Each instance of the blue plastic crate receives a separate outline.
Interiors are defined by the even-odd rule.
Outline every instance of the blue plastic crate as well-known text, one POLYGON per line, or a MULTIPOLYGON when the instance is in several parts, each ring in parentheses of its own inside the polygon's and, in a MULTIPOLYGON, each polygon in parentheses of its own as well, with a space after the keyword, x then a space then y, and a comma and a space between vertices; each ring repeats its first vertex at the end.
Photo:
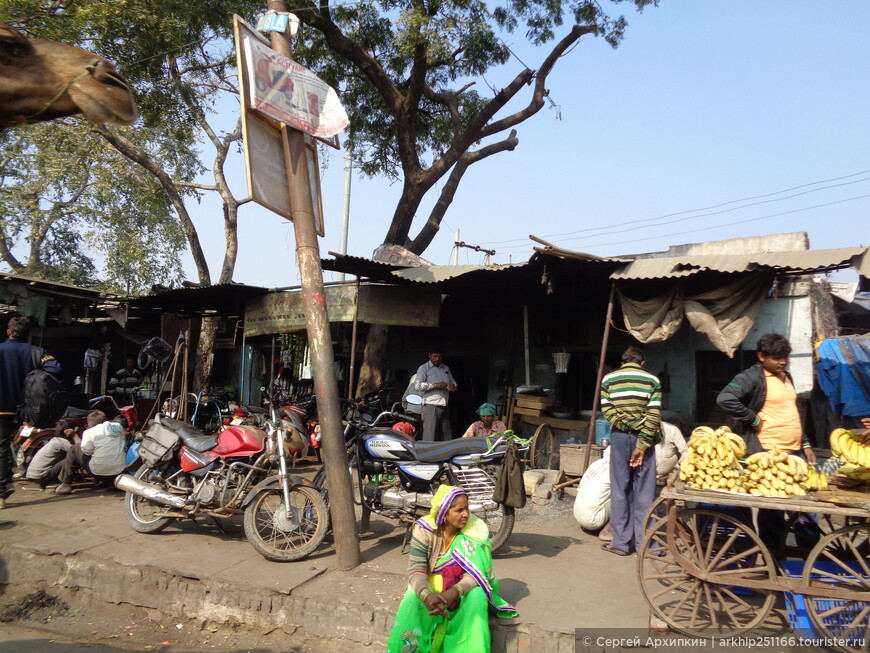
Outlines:
MULTIPOLYGON (((806 597, 802 594, 791 592, 784 592, 788 620, 795 634, 805 639, 818 639, 823 636, 816 628, 809 614, 806 601, 813 600, 817 611, 823 611, 839 605, 843 605, 847 601, 806 597)), ((838 625, 845 628, 854 616, 860 613, 867 603, 854 603, 848 612, 842 612, 826 618, 825 622, 831 633, 839 635, 838 625)), ((781 563, 786 576, 799 577, 803 576, 804 560, 785 560, 781 563)), ((834 562, 822 561, 816 561, 815 567, 829 573, 850 577, 844 573, 842 567, 834 562)), ((845 564, 856 571, 856 575, 861 572, 860 566, 854 562, 846 562, 845 564)), ((824 580, 819 575, 815 580, 824 580)))

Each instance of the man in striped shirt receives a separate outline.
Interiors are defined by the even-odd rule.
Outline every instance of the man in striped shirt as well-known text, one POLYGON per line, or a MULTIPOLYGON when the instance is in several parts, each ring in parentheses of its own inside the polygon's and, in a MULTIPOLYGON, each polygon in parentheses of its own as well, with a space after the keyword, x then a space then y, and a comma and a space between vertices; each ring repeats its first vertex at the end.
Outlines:
POLYGON ((618 555, 625 556, 640 548, 644 529, 643 520, 655 497, 656 466, 654 446, 660 439, 661 386, 658 378, 643 369, 645 358, 643 352, 635 347, 629 347, 622 355, 622 366, 604 377, 602 381, 600 402, 602 413, 612 426, 610 450, 611 520, 612 542, 603 544, 602 548, 618 555))

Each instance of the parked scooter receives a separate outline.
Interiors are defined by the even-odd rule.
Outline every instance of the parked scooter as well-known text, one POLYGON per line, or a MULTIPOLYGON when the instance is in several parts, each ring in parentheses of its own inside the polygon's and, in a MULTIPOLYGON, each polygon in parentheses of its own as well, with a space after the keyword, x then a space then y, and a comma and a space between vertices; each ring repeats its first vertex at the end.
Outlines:
MULTIPOLYGON (((417 441, 401 432, 380 425, 412 419, 394 410, 398 405, 377 417, 371 426, 361 419, 346 428, 345 435, 348 446, 351 474, 355 475, 358 502, 370 511, 410 525, 430 510, 432 497, 440 484, 445 483, 462 487, 468 492, 470 510, 488 524, 493 553, 504 545, 512 532, 515 516, 513 508, 493 501, 495 482, 503 461, 509 435, 501 435, 493 441, 488 438, 464 438, 443 442, 429 442, 417 441)), ((326 472, 324 467, 313 479, 327 497, 326 472)), ((420 396, 410 395, 406 399, 417 406, 423 402, 420 396)), ((526 451, 529 447, 523 443, 519 451, 526 451)))
POLYGON ((177 519, 194 519, 202 514, 217 519, 244 514, 244 531, 253 548, 267 559, 282 562, 300 560, 312 553, 322 541, 328 529, 328 511, 321 493, 307 480, 288 471, 292 453, 308 435, 299 432, 286 420, 281 419, 276 407, 270 403, 270 417, 265 431, 250 425, 229 426, 215 435, 208 435, 183 422, 158 414, 142 440, 138 453, 144 464, 135 475, 120 474, 115 481, 115 486, 127 492, 124 501, 126 516, 133 529, 142 533, 157 533, 177 519))

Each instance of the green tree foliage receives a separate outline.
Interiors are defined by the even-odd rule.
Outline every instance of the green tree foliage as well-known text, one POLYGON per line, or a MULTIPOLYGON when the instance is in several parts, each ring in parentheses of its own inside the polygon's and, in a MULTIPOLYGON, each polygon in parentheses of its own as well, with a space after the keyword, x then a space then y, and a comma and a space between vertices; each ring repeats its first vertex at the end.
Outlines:
POLYGON ((122 292, 141 292, 153 283, 176 284, 181 278, 179 255, 184 245, 183 235, 169 209, 166 197, 153 177, 131 169, 129 163, 81 123, 58 123, 37 125, 15 131, 0 143, 0 255, 12 271, 20 274, 85 286, 99 285, 107 289, 122 292))
MULTIPOLYGON (((615 48, 623 37, 627 22, 622 16, 614 18, 596 0, 508 0, 501 4, 472 0, 393 0, 340 4, 291 0, 289 8, 297 13, 303 25, 303 36, 297 46, 298 57, 333 85, 343 87, 342 99, 351 116, 350 141, 359 166, 366 175, 384 175, 403 183, 403 193, 395 209, 385 240, 421 254, 431 242, 468 167, 497 153, 513 150, 519 142, 515 128, 543 108, 548 92, 545 80, 554 66, 585 33, 603 37, 615 48), (543 51, 537 69, 521 67, 505 88, 481 90, 478 85, 487 71, 514 61, 503 37, 518 31, 543 51), (425 195, 444 179, 440 194, 418 235, 410 235, 411 224, 425 195), (516 98, 525 105, 507 106, 516 98)), ((627 2, 640 10, 658 0, 614 0, 609 6, 627 2)))
MULTIPOLYGON (((194 3, 171 0, 86 0, 46 4, 40 0, 9 0, 0 7, 0 18, 32 36, 63 41, 94 51, 113 61, 132 85, 142 119, 130 129, 86 126, 76 119, 53 123, 37 133, 37 127, 18 128, 0 135, 0 145, 11 152, 20 138, 27 142, 28 160, 14 163, 18 184, 40 169, 38 161, 54 161, 59 173, 39 181, 30 178, 27 192, 38 199, 29 215, 5 208, 0 216, 8 225, 2 235, 8 250, 3 257, 11 267, 49 275, 70 275, 71 269, 52 271, 60 260, 51 253, 67 251, 53 245, 66 239, 64 232, 81 234, 78 248, 95 247, 106 266, 99 273, 110 286, 135 289, 179 279, 179 233, 186 237, 196 265, 200 282, 211 283, 211 276, 186 204, 206 190, 219 192, 228 205, 223 212, 228 244, 219 280, 230 281, 236 257, 236 202, 223 179, 222 166, 240 132, 215 133, 206 121, 220 95, 237 92, 233 82, 235 60, 231 39, 232 12, 252 13, 261 4, 242 1, 194 3), (216 150, 214 184, 194 184, 194 179, 205 170, 199 142, 211 140, 216 150), (125 183, 101 194, 96 183, 82 178, 107 165, 106 176, 125 183), (53 219, 24 226, 22 221, 47 210, 57 205, 53 219), (102 211, 94 211, 76 190, 82 183, 90 190, 87 198, 103 202, 102 211), (16 267, 10 250, 15 246, 31 248, 27 260, 16 267), (131 258, 139 240, 155 251, 151 258, 131 258), (105 224, 127 225, 112 238, 105 224), (62 132, 75 129, 75 140, 62 132)), ((73 277, 82 281, 93 281, 97 270, 87 267, 73 277)), ((3 185, 10 190, 11 177, 3 185)))

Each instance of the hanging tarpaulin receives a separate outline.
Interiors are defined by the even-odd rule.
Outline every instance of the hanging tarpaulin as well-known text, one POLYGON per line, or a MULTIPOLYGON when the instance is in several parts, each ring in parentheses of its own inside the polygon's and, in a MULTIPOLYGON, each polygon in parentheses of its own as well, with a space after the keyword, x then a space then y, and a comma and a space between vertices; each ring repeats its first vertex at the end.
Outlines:
POLYGON ((829 399, 832 408, 837 416, 862 417, 870 416, 870 335, 863 335, 826 339, 820 344, 817 351, 818 361, 815 366, 816 375, 821 389, 829 399))
POLYGON ((662 342, 672 337, 679 329, 685 316, 695 330, 705 335, 718 350, 732 357, 751 329, 771 286, 772 274, 753 274, 742 277, 737 281, 706 292, 687 297, 683 295, 679 281, 668 292, 651 300, 639 301, 631 299, 618 290, 626 327, 633 336, 642 343, 662 342))
POLYGON ((771 274, 752 274, 735 282, 686 299, 684 310, 687 318, 695 330, 705 335, 717 349, 731 357, 748 335, 769 292, 773 279, 771 274))
POLYGON ((642 301, 634 300, 624 295, 621 291, 617 290, 624 317, 626 327, 635 338, 643 343, 653 343, 668 340, 676 334, 683 322, 683 299, 680 295, 678 286, 676 283, 671 290, 661 296, 648 300, 642 301))
POLYGON ((337 134, 349 124, 348 117, 339 100, 337 93, 329 85, 303 66, 273 50, 258 37, 251 35, 254 29, 239 19, 237 21, 248 29, 239 35, 239 53, 248 84, 248 104, 254 109, 272 118, 310 135, 328 139, 337 134))

